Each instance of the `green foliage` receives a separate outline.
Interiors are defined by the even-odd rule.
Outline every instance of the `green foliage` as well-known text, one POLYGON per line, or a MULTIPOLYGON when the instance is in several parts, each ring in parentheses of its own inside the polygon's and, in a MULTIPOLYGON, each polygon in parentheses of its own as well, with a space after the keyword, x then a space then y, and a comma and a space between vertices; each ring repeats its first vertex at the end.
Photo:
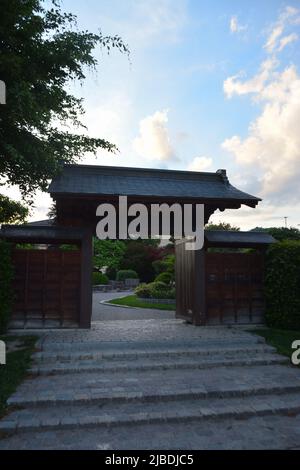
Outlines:
POLYGON ((62 11, 59 1, 45 2, 41 0, 1 0, 0 42, 1 46, 0 77, 6 84, 6 105, 0 106, 0 176, 9 184, 18 185, 24 197, 29 197, 37 189, 46 190, 49 180, 61 170, 63 163, 74 163, 87 152, 95 153, 99 147, 115 153, 117 146, 101 138, 93 138, 83 134, 81 119, 84 113, 82 100, 70 93, 70 82, 78 81, 83 82, 87 69, 94 69, 98 63, 93 50, 98 46, 109 53, 113 48, 128 55, 128 49, 119 36, 103 36, 101 32, 80 31, 76 23, 76 16, 62 11))
POLYGON ((224 231, 240 231, 240 228, 229 223, 223 222, 219 222, 218 224, 210 223, 209 223, 205 226, 205 230, 224 231))
POLYGON ((100 269, 106 267, 110 269, 118 270, 120 268, 120 264, 123 258, 126 248, 124 241, 106 239, 108 240, 103 240, 96 238, 93 239, 94 254, 93 263, 95 268, 100 269))
POLYGON ((156 260, 161 259, 164 253, 163 249, 158 246, 157 240, 128 240, 126 243, 126 250, 122 261, 120 267, 122 269, 131 269, 135 270, 138 274, 139 279, 144 282, 148 282, 153 280, 155 276, 155 272, 152 263, 156 260))
POLYGON ((161 281, 165 283, 166 284, 170 284, 170 285, 174 284, 175 280, 175 255, 171 254, 166 256, 161 260, 158 260, 154 262, 153 261, 153 266, 154 270, 159 274, 155 277, 155 281, 161 281))
POLYGON ((156 281, 148 284, 142 284, 135 289, 136 295, 140 298, 146 298, 167 299, 175 299, 175 288, 170 288, 170 286, 160 281, 156 281))
POLYGON ((173 280, 173 277, 171 273, 166 271, 167 272, 163 272, 157 275, 155 279, 155 282, 162 282, 166 284, 171 284, 173 280))
POLYGON ((11 245, 5 241, 0 240, 0 333, 4 333, 6 329, 9 319, 11 311, 13 295, 12 289, 13 269, 11 258, 11 245))
POLYGON ((100 272, 93 272, 93 285, 99 285, 108 284, 109 280, 107 276, 104 274, 100 272))
POLYGON ((116 280, 116 278, 117 270, 115 268, 109 267, 108 269, 107 267, 106 273, 105 273, 111 281, 112 280, 116 280))
POLYGON ((28 369, 31 363, 31 357, 35 349, 35 344, 38 339, 38 336, 2 336, 0 339, 5 341, 8 345, 12 341, 17 341, 19 345, 18 350, 7 353, 6 364, 5 366, 0 366, 0 418, 8 412, 7 400, 16 390, 19 385, 21 384, 25 377, 28 369))
POLYGON ((128 269, 129 270, 120 270, 117 272, 116 279, 118 281, 125 281, 125 279, 138 279, 138 275, 136 271, 128 269))
POLYGON ((59 249, 63 251, 78 251, 79 249, 80 248, 76 245, 70 244, 63 244, 59 246, 59 249))
POLYGON ((271 245, 267 252, 266 261, 265 289, 266 295, 266 321, 268 325, 277 328, 291 329, 295 328, 300 329, 300 241, 288 240, 271 245))
MULTIPOLYGON (((250 330, 251 333, 262 336, 265 338, 267 344, 269 344, 277 349, 277 352, 291 358, 291 356, 294 351, 291 346, 295 340, 299 340, 300 336, 300 330, 287 330, 271 328, 256 329, 254 330, 250 330)), ((300 368, 300 365, 297 366, 300 368)))
POLYGON ((12 200, 5 196, 0 194, 0 224, 9 224, 24 223, 27 217, 29 212, 27 208, 20 203, 12 200))
POLYGON ((292 227, 289 228, 285 227, 272 227, 268 228, 257 227, 251 231, 254 231, 265 232, 273 236, 276 240, 280 241, 287 240, 300 240, 300 230, 296 228, 292 227))
POLYGON ((149 302, 139 298, 135 295, 131 295, 125 297, 114 299, 109 301, 109 303, 119 305, 123 305, 131 307, 145 308, 152 309, 171 311, 175 311, 175 305, 173 304, 166 303, 149 302))

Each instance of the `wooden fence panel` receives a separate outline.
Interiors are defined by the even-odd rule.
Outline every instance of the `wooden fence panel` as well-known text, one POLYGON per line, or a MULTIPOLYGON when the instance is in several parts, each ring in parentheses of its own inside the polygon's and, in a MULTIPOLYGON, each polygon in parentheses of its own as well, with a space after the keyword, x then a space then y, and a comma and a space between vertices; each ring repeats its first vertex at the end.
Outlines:
POLYGON ((206 301, 207 323, 211 324, 250 323, 262 323, 264 314, 263 279, 263 255, 260 253, 206 253, 205 271, 206 273, 206 301))
POLYGON ((16 249, 13 251, 14 277, 13 285, 15 295, 12 316, 12 323, 25 324, 34 324, 34 322, 43 324, 52 322, 54 326, 63 326, 69 323, 78 324, 80 311, 80 286, 81 264, 80 251, 42 250, 32 250, 16 249))

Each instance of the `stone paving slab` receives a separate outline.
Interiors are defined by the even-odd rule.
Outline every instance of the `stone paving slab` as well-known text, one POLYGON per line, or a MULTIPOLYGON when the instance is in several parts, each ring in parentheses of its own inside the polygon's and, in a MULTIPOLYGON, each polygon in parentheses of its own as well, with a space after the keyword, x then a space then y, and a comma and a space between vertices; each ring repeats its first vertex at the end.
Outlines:
POLYGON ((138 342, 147 343, 157 343, 167 341, 184 342, 208 340, 212 341, 217 345, 219 341, 229 341, 234 340, 239 341, 264 342, 263 339, 250 334, 246 330, 252 327, 250 325, 229 327, 223 326, 207 326, 199 327, 189 324, 182 320, 176 319, 151 319, 147 320, 134 320, 128 321, 124 320, 101 322, 92 322, 91 329, 85 330, 79 329, 67 330, 50 330, 47 332, 41 330, 42 339, 41 344, 44 349, 53 348, 56 343, 60 348, 65 344, 68 349, 74 342, 78 347, 82 343, 106 343, 117 342, 134 343, 138 342))
POLYGON ((280 364, 289 364, 289 359, 278 354, 258 353, 251 353, 251 358, 248 353, 241 352, 237 357, 237 354, 228 355, 224 358, 220 357, 216 358, 201 359, 198 357, 183 358, 179 357, 169 357, 159 358, 153 361, 153 358, 138 358, 134 360, 104 361, 100 359, 71 361, 63 361, 58 364, 48 365, 38 365, 34 366, 30 369, 30 373, 40 375, 67 374, 75 373, 80 374, 84 372, 101 372, 138 371, 162 370, 175 369, 207 369, 215 367, 232 366, 250 366, 280 364))
POLYGON ((274 349, 266 346, 264 339, 251 334, 243 327, 196 327, 175 319, 124 320, 95 322, 90 330, 41 331, 39 346, 41 352, 35 355, 35 367, 54 367, 53 374, 27 378, 8 402, 23 407, 10 412, 1 423, 2 430, 18 432, 8 438, 0 440, 0 448, 101 449, 154 449, 269 448, 296 448, 300 446, 300 433, 294 432, 300 424, 297 414, 300 410, 300 379, 299 368, 281 364, 254 365, 257 358, 280 360, 274 349), (110 367, 99 370, 81 370, 91 361, 110 367), (71 364, 78 366, 80 372, 56 373, 55 367, 61 370, 71 364), (227 358, 238 360, 242 355, 243 365, 221 363, 227 358), (202 362, 220 363, 214 367, 201 368, 202 362), (199 364, 198 368, 183 367, 186 362, 199 364), (146 370, 138 370, 143 362, 150 367, 146 370), (112 369, 121 363, 125 366, 124 370, 112 369), (183 368, 168 367, 172 364, 181 364, 183 368), (168 365, 167 369, 156 367, 161 364, 168 365), (274 413, 281 413, 276 421, 274 413), (281 416, 288 412, 292 417, 281 416))
POLYGON ((5 432, 17 431, 22 432, 30 430, 61 429, 71 429, 75 427, 114 426, 123 424, 134 425, 146 423, 171 421, 176 422, 183 422, 238 417, 242 419, 259 415, 300 413, 300 398, 299 390, 297 394, 292 393, 281 395, 243 396, 230 398, 191 398, 184 400, 179 399, 167 403, 163 401, 141 402, 137 401, 124 403, 112 403, 92 404, 82 406, 71 404, 67 406, 59 405, 52 409, 40 406, 33 409, 18 410, 0 422, 0 431, 5 432))
POLYGON ((107 428, 84 427, 84 433, 82 429, 29 432, 19 434, 0 440, 0 449, 23 449, 47 449, 70 450, 74 449, 93 450, 137 450, 141 449, 152 450, 184 450, 188 449, 213 450, 232 449, 236 450, 291 449, 296 449, 300 447, 300 415, 290 417, 269 415, 262 417, 252 417, 244 420, 229 418, 221 421, 217 420, 183 423, 166 423, 135 425, 131 426, 123 425, 107 428))

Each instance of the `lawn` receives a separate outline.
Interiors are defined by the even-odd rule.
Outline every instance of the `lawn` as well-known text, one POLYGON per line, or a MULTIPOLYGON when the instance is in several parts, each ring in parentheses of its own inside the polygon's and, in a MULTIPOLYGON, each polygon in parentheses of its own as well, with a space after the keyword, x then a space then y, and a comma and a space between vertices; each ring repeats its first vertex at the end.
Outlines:
POLYGON ((130 295, 125 297, 114 299, 109 301, 109 303, 113 304, 126 306, 152 309, 165 310, 174 311, 175 309, 175 305, 170 304, 158 303, 154 303, 146 302, 141 299, 140 299, 135 295, 130 295))
POLYGON ((296 340, 300 340, 300 331, 275 329, 273 328, 264 328, 260 329, 251 330, 251 333, 254 333, 264 337, 269 345, 276 347, 277 351, 281 354, 289 357, 290 359, 292 354, 295 350, 291 348, 291 344, 296 340))
POLYGON ((19 341, 20 348, 15 351, 8 352, 6 356, 6 365, 0 365, 0 417, 6 413, 7 409, 6 401, 12 393, 14 393, 18 385, 22 382, 25 377, 31 361, 31 355, 34 351, 37 338, 36 336, 0 336, 0 340, 5 341, 7 350, 9 344, 13 341, 19 341))

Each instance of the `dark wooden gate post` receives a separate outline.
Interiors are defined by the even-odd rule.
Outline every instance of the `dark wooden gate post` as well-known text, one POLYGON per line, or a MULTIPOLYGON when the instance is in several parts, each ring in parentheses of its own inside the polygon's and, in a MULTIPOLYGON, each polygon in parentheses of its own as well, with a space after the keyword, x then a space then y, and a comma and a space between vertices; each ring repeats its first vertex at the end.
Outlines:
POLYGON ((81 249, 81 296, 80 307, 79 328, 90 328, 91 323, 92 309, 92 259, 93 255, 92 238, 92 231, 88 229, 82 240, 81 249))
POLYGON ((194 252, 195 260, 195 285, 194 308, 194 314, 193 323, 196 325, 206 325, 206 307, 205 288, 206 284, 205 261, 205 250, 203 247, 201 250, 197 250, 194 252))

